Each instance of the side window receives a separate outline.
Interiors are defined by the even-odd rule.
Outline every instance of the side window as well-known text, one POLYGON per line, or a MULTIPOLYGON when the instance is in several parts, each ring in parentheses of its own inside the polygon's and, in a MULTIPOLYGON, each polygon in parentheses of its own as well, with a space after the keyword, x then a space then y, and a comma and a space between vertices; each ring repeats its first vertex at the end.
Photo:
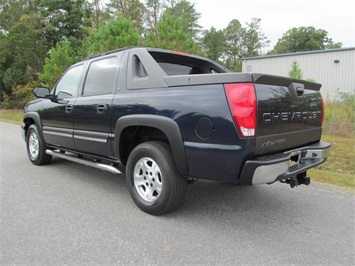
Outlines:
POLYGON ((116 83, 116 79, 115 79, 118 66, 118 62, 117 57, 110 57, 112 58, 107 58, 100 60, 92 62, 89 68, 84 87, 83 95, 86 96, 95 95, 108 94, 112 93, 114 87, 116 83))
POLYGON ((57 85, 55 91, 55 95, 56 95, 60 98, 72 97, 76 97, 80 80, 82 75, 83 65, 79 65, 68 70, 60 80, 57 85))

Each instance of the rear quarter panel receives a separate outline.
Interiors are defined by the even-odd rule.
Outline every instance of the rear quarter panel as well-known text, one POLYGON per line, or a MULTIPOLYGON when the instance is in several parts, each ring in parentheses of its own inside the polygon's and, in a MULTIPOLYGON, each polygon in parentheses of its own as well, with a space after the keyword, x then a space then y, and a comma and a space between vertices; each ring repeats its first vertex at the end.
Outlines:
POLYGON ((112 129, 115 125, 115 121, 124 115, 137 114, 151 114, 164 116, 173 119, 179 126, 185 148, 185 152, 189 170, 189 176, 200 178, 230 182, 237 182, 238 173, 243 162, 252 155, 255 144, 255 140, 251 139, 241 139, 238 135, 231 115, 222 84, 202 85, 160 88, 156 89, 128 90, 122 90, 117 93, 113 100, 112 111, 112 129), (203 139, 196 134, 196 125, 201 118, 206 118, 210 120, 213 126, 213 131, 210 137, 203 139))

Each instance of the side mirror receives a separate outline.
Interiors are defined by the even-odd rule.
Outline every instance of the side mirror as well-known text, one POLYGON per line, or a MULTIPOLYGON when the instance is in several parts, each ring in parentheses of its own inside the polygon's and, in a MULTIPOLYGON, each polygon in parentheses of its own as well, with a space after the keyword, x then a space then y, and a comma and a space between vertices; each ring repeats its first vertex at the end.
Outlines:
POLYGON ((34 91, 35 96, 38 98, 47 98, 50 94, 50 89, 46 87, 38 86, 37 86, 34 91))

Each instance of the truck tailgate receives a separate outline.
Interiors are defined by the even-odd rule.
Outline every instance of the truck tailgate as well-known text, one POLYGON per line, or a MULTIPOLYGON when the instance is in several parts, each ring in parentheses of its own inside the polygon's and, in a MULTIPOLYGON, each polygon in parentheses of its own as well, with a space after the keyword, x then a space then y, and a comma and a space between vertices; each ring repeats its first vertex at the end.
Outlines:
POLYGON ((323 115, 322 100, 319 92, 320 84, 280 77, 253 74, 256 97, 257 99, 257 115, 256 138, 256 154, 266 154, 281 151, 306 145, 319 141, 321 136, 322 117, 323 115))

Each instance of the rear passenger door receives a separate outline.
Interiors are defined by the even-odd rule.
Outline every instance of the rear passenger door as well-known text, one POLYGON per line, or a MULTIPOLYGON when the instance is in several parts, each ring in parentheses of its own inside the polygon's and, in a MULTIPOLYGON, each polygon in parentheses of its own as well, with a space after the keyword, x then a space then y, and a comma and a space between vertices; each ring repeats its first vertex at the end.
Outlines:
POLYGON ((117 80, 121 62, 121 53, 113 55, 99 58, 93 61, 89 64, 83 87, 81 94, 77 99, 75 103, 73 115, 74 127, 74 140, 77 150, 83 152, 107 157, 113 155, 111 144, 113 137, 111 133, 111 106, 114 93, 116 89, 117 80))

